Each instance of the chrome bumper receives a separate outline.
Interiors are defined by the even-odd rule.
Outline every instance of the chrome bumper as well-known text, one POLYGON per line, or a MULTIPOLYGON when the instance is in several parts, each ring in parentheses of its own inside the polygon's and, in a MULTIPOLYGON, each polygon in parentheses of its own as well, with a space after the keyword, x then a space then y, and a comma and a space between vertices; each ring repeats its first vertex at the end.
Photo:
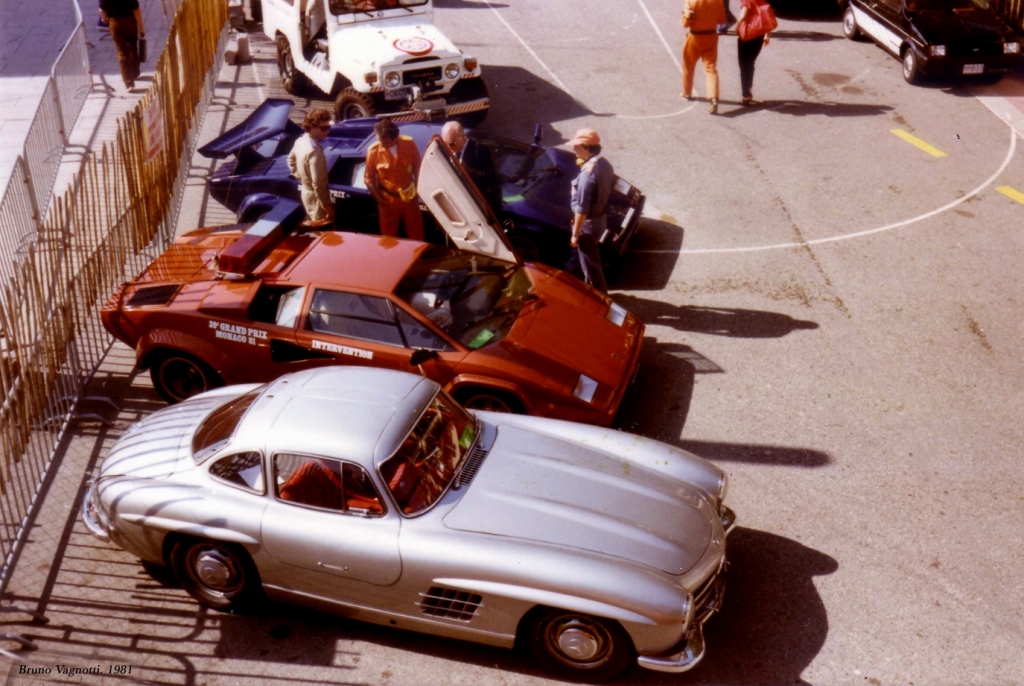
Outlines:
POLYGON ((92 534, 105 541, 110 539, 108 531, 98 522, 93 502, 93 496, 96 485, 93 482, 89 487, 81 508, 81 516, 83 521, 92 534))
POLYGON ((703 659, 705 652, 705 646, 703 634, 703 625, 698 623, 688 632, 682 648, 679 652, 668 656, 658 657, 638 656, 638 662, 639 666, 655 671, 675 673, 679 673, 688 671, 697 665, 703 659))

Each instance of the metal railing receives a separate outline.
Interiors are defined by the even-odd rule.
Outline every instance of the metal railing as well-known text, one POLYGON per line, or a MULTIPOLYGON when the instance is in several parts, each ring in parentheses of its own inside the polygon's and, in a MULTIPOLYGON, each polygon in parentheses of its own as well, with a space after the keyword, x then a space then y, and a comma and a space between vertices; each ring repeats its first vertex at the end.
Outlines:
POLYGON ((0 260, 0 277, 5 283, 13 274, 15 260, 25 260, 25 248, 34 242, 50 203, 60 164, 70 134, 85 103, 92 84, 86 41, 86 32, 81 11, 76 0, 71 0, 75 13, 75 27, 51 69, 42 97, 29 129, 20 155, 17 159, 0 204, 0 243, 6 255, 14 256, 12 260, 0 260))
POLYGON ((83 28, 82 21, 61 54, 29 134, 31 138, 0 203, 0 374, 0 595, 6 589, 38 508, 39 493, 52 472, 57 452, 83 402, 85 389, 114 341, 100 323, 100 308, 108 296, 127 276, 136 274, 172 242, 187 175, 203 119, 214 90, 227 37, 227 4, 221 0, 185 0, 168 4, 176 9, 164 50, 156 62, 152 86, 128 112, 117 120, 117 138, 83 154, 82 164, 66 191, 52 199, 40 191, 52 192, 59 155, 52 151, 65 146, 71 120, 77 119, 88 91, 75 65, 81 54, 71 47, 83 28), (144 123, 147 113, 156 116, 150 127, 163 131, 158 145, 144 123))

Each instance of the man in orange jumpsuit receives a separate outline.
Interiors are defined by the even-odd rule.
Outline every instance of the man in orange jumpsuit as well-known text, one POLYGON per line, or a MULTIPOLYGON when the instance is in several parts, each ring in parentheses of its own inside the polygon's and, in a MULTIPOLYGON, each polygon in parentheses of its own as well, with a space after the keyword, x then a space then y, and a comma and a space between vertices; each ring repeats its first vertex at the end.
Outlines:
POLYGON ((378 140, 368 151, 364 176, 367 188, 378 203, 380 229, 383 236, 397 236, 400 222, 404 225, 407 238, 424 241, 424 225, 417 198, 416 181, 421 159, 418 149, 412 138, 400 135, 397 125, 389 119, 381 119, 373 126, 378 140))
POLYGON ((683 89, 680 96, 690 100, 692 96, 695 66, 699 58, 703 60, 707 86, 707 96, 711 103, 709 110, 713 115, 718 113, 719 88, 717 66, 718 35, 716 31, 717 25, 726 23, 726 16, 723 0, 686 0, 682 20, 682 26, 689 29, 682 51, 683 71, 683 89))

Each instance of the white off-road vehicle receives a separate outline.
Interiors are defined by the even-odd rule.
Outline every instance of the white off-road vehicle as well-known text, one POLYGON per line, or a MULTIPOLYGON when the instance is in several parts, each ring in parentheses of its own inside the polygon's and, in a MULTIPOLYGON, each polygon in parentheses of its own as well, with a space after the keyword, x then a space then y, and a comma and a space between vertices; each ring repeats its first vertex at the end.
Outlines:
POLYGON ((335 98, 335 112, 337 120, 380 115, 402 120, 432 120, 457 118, 472 126, 479 123, 487 113, 489 101, 477 59, 462 53, 432 22, 432 0, 262 0, 262 16, 265 35, 276 41, 278 64, 284 86, 289 93, 298 94, 312 85, 335 98))

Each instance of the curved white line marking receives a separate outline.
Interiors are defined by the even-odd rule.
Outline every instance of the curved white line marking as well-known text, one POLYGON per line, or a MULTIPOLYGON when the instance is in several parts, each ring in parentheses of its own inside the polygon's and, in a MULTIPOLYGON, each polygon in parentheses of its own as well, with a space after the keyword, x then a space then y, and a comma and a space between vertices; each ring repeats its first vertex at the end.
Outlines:
POLYGON ((735 248, 716 248, 685 250, 637 250, 632 252, 647 254, 695 254, 752 252, 805 247, 811 245, 842 241, 891 230, 924 220, 951 209, 972 198, 994 182, 1003 172, 1011 160, 1015 152, 1017 133, 1011 127, 1010 145, 1006 157, 996 172, 980 185, 969 193, 956 200, 936 209, 915 217, 881 227, 843 235, 798 242, 773 245, 735 248))
POLYGON ((691 110, 697 105, 692 104, 678 111, 664 114, 652 115, 623 115, 617 114, 611 115, 616 118, 636 120, 657 119, 673 117, 683 114, 691 110))
POLYGON ((648 20, 675 64, 681 73, 682 70, 682 65, 675 52, 669 45, 667 41, 648 9, 643 0, 637 0, 648 20))

